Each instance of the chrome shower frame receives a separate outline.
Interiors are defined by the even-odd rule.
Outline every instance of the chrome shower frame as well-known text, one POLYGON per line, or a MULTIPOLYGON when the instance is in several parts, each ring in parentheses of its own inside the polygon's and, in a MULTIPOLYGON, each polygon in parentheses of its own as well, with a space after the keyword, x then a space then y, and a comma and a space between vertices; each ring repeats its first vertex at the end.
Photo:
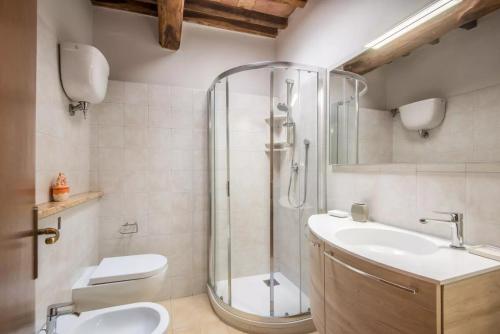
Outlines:
MULTIPOLYGON (((215 287, 211 283, 211 277, 215 280, 216 261, 214 245, 216 236, 214 232, 215 214, 213 199, 215 195, 215 173, 214 168, 215 140, 214 119, 213 110, 211 110, 212 100, 212 95, 218 83, 234 74, 242 72, 260 69, 270 69, 270 85, 271 89, 270 100, 270 131, 273 135, 274 106, 273 101, 274 74, 273 69, 291 69, 317 73, 317 109, 310 112, 317 112, 317 213, 326 213, 326 180, 327 158, 327 69, 290 62, 278 62, 270 61, 243 65, 227 70, 216 77, 207 91, 208 133, 209 150, 208 164, 210 179, 209 195, 210 211, 210 221, 209 240, 210 250, 208 267, 210 272, 207 287, 209 298, 213 308, 222 319, 234 326, 243 330, 250 329, 254 332, 269 333, 270 329, 274 333, 301 333, 314 328, 311 317, 310 312, 306 312, 296 315, 280 317, 255 315, 237 309, 219 298, 215 291, 215 287)), ((273 162, 274 156, 273 139, 271 134, 269 156, 271 174, 270 181, 270 273, 273 273, 274 257, 274 246, 273 237, 274 229, 273 206, 273 162)), ((229 107, 228 94, 228 86, 226 80, 226 111, 229 107)), ((232 280, 229 260, 228 269, 228 285, 232 280)), ((228 252, 231 253, 230 247, 231 239, 229 235, 228 242, 228 252)), ((232 229, 230 218, 228 224, 228 230, 232 229)))
MULTIPOLYGON (((355 73, 335 68, 328 71, 328 78, 330 79, 332 74, 347 79, 355 80, 355 88, 354 86, 355 95, 345 102, 342 101, 335 104, 338 109, 342 106, 348 106, 351 101, 355 104, 354 122, 356 146, 357 148, 359 141, 359 98, 365 95, 368 91, 368 84, 366 78, 356 73, 355 73), (362 87, 359 87, 361 83, 362 87)), ((331 138, 328 139, 328 165, 334 165, 338 164, 333 156, 331 138)), ((328 127, 327 132, 329 137, 332 135, 332 119, 330 119, 332 110, 329 109, 327 119, 328 127)), ((356 149, 355 161, 357 165, 359 160, 358 149, 356 149)), ((328 79, 328 91, 330 95, 332 82, 328 79)), ((330 104, 328 108, 331 108, 330 104)))

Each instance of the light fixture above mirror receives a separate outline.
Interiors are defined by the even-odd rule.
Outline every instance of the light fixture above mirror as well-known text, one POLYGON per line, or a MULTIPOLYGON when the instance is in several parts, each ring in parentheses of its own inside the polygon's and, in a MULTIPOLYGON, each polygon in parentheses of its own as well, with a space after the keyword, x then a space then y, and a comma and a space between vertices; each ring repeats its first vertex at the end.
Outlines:
POLYGON ((366 48, 378 49, 417 27, 433 18, 434 17, 459 4, 463 0, 439 0, 426 7, 414 15, 408 18, 376 39, 365 45, 366 48))

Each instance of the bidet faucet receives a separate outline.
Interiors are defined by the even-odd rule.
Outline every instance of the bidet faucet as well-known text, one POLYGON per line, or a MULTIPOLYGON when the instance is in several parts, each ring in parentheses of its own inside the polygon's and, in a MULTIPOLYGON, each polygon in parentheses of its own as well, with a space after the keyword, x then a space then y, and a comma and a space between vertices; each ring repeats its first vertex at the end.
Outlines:
POLYGON ((452 242, 449 247, 460 249, 465 249, 463 241, 463 215, 462 213, 433 211, 436 213, 441 214, 446 214, 450 216, 450 219, 426 218, 422 218, 418 221, 423 224, 427 224, 429 222, 451 223, 452 233, 452 242))
POLYGON ((70 302, 68 303, 60 303, 49 305, 47 309, 47 317, 46 324, 45 333, 50 334, 56 334, 56 329, 57 319, 59 316, 72 314, 79 317, 80 313, 74 311, 74 304, 70 302), (64 308, 69 308, 66 310, 59 310, 64 308))

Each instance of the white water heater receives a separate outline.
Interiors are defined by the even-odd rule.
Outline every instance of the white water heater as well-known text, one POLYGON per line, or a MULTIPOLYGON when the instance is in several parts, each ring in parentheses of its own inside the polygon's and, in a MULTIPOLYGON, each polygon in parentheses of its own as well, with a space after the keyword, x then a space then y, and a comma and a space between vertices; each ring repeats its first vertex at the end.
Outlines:
POLYGON ((88 109, 89 105, 102 102, 106 94, 109 74, 109 65, 103 54, 96 48, 89 45, 74 43, 63 43, 59 45, 60 59, 60 65, 61 79, 64 90, 69 99, 74 102, 69 107, 70 114, 74 115, 77 110, 82 110, 85 116, 88 109))
POLYGON ((418 131, 422 137, 428 137, 428 131, 440 125, 444 120, 446 108, 446 100, 439 98, 431 98, 402 106, 398 108, 403 126, 409 130, 418 131))

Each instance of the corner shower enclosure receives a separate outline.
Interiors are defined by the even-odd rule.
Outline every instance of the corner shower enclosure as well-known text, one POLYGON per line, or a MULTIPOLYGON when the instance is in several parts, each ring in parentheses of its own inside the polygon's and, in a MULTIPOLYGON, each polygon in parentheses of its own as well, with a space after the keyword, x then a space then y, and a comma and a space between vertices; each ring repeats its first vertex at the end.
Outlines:
POLYGON ((208 290, 211 301, 217 313, 227 321, 244 330, 251 324, 253 328, 261 328, 263 333, 283 329, 288 333, 311 328, 308 286, 307 219, 311 215, 325 210, 326 202, 325 178, 326 154, 325 69, 284 62, 263 62, 234 68, 219 75, 208 90, 211 225, 208 290))

